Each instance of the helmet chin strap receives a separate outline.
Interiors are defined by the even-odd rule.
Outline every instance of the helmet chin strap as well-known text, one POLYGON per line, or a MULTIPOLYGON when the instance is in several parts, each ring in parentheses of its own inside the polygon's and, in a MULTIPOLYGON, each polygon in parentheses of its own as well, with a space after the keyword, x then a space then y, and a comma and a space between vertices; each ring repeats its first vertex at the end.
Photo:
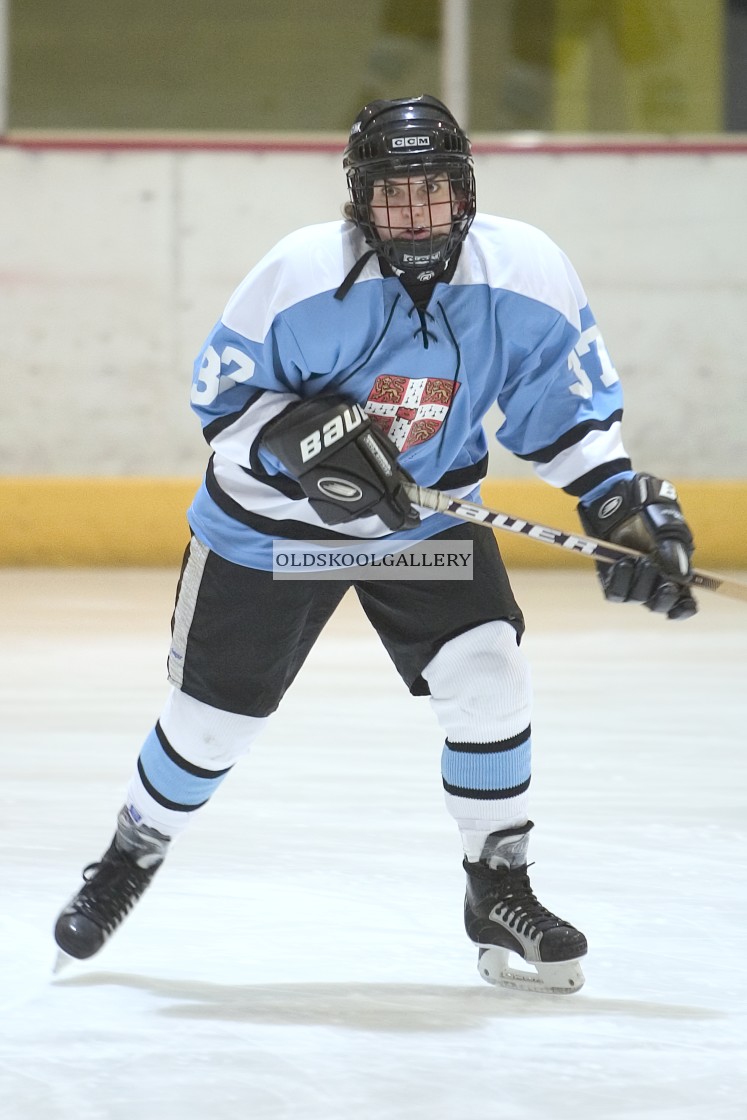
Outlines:
POLYGON ((445 235, 428 241, 431 251, 418 255, 413 251, 417 244, 410 239, 400 239, 394 238, 389 242, 383 243, 378 250, 379 254, 397 275, 403 275, 412 279, 430 279, 445 271, 449 262, 443 255, 448 239, 445 235), (386 252, 391 245, 392 252, 386 252), (429 272, 430 276, 420 275, 429 272))

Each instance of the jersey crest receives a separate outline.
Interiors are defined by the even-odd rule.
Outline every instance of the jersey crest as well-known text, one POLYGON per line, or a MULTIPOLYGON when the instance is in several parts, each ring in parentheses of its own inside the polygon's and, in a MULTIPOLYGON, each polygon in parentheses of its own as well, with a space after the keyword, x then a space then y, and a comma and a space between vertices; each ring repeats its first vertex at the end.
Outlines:
POLYGON ((423 443, 432 438, 440 430, 461 383, 443 378, 410 378, 389 374, 377 376, 363 410, 401 452, 423 443))

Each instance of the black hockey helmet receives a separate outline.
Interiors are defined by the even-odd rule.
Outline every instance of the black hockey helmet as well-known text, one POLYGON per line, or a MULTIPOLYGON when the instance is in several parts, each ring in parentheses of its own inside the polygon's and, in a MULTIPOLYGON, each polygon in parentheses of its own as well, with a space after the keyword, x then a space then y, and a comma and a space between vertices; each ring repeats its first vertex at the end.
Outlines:
POLYGON ((431 94, 414 97, 373 101, 364 107, 354 121, 343 157, 351 203, 345 212, 361 229, 368 244, 397 270, 413 277, 427 273, 439 274, 466 235, 475 215, 475 184, 470 141, 448 108, 431 94), (413 231, 399 230, 389 221, 389 237, 382 236, 372 221, 370 206, 375 183, 386 185, 387 180, 409 178, 430 179, 444 174, 448 177, 451 201, 451 222, 449 231, 432 232, 430 237, 416 237, 413 231))

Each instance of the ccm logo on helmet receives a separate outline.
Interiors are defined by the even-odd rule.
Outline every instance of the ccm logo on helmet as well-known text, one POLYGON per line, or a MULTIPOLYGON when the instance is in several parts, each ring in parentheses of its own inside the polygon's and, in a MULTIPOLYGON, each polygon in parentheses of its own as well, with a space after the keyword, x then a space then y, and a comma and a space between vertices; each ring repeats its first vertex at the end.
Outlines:
POLYGON ((392 148, 431 148, 431 143, 430 137, 426 135, 420 135, 414 136, 396 136, 392 138, 392 148))
POLYGON ((306 462, 315 457, 325 448, 330 446, 362 424, 365 417, 358 405, 353 405, 341 414, 334 417, 321 428, 313 431, 299 442, 302 462, 306 462))

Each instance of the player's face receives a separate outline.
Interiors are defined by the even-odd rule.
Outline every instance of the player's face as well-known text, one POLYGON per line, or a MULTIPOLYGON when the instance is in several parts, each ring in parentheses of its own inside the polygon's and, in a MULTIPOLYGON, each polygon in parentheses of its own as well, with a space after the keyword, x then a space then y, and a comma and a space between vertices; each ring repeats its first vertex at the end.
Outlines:
POLYGON ((455 196, 448 175, 443 173, 430 176, 419 176, 396 178, 375 181, 371 203, 371 220, 379 236, 384 240, 403 238, 410 240, 425 240, 433 236, 446 235, 450 232, 453 217, 457 216, 462 205, 455 196))

